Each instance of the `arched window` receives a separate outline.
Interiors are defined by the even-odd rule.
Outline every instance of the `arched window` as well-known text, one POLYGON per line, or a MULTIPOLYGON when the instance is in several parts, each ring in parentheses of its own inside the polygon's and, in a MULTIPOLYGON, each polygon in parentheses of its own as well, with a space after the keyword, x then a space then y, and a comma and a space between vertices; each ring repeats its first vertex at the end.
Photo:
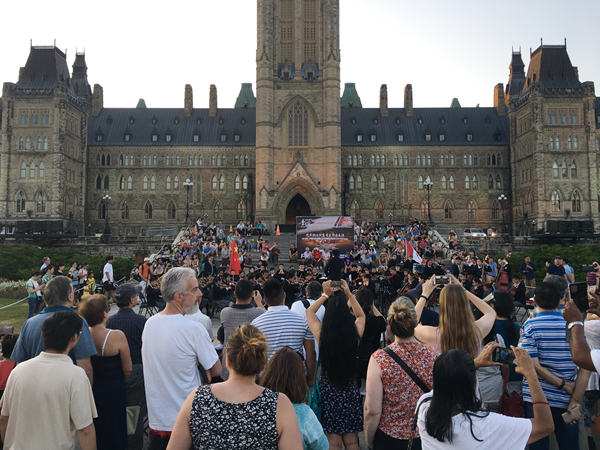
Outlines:
POLYGON ((145 219, 152 219, 152 215, 153 209, 152 204, 148 201, 147 201, 144 208, 145 219))
POLYGON ((478 190, 478 178, 475 174, 472 179, 472 189, 474 190, 478 190))
POLYGON ((408 166, 409 164, 409 160, 408 155, 403 155, 403 160, 404 166, 408 166))
POLYGON ((25 140, 25 150, 30 150, 31 148, 31 141, 29 137, 26 137, 25 140))
POLYGON ((179 180, 178 176, 175 176, 173 184, 173 188, 174 190, 178 190, 179 188, 179 180))
POLYGON ((144 176, 143 183, 143 190, 148 190, 148 177, 146 176, 144 176))
POLYGON ((234 166, 238 166, 239 164, 239 155, 235 155, 234 158, 234 166))
POLYGON ((25 212, 26 206, 26 198, 23 192, 19 191, 16 195, 15 197, 16 201, 16 212, 19 213, 25 212))
POLYGON ((107 174, 104 178, 104 189, 107 190, 109 189, 109 178, 107 174))
POLYGON ((32 162, 29 167, 29 178, 34 179, 36 176, 36 167, 34 163, 32 162))
POLYGON ((171 177, 169 176, 167 176, 166 183, 166 190, 171 190, 171 177))
POLYGON ((558 165, 556 161, 553 162, 552 170, 552 174, 553 178, 558 178, 559 176, 559 169, 558 165))
POLYGON ((575 161, 573 161, 571 165, 571 178, 576 179, 577 177, 577 167, 575 161))
POLYGON ((122 175, 120 178, 120 182, 119 184, 120 190, 124 190, 125 188, 125 179, 122 175))
POLYGON ((355 188, 355 183, 353 175, 350 175, 348 179, 348 186, 350 191, 354 190, 355 188))
POLYGON ((19 144, 18 146, 19 150, 23 150, 24 148, 24 141, 23 137, 20 137, 19 140, 19 144))
POLYGON ((42 150, 42 138, 38 138, 37 141, 36 150, 42 150))
POLYGON ((217 190, 218 184, 217 177, 213 175, 211 185, 212 190, 217 190))
POLYGON ((468 210, 468 217, 471 221, 472 220, 476 219, 476 213, 477 207, 474 201, 470 200, 472 201, 469 201, 467 206, 468 210))
POLYGON ((418 189, 421 190, 423 189, 423 180, 422 176, 419 176, 418 179, 418 189))
POLYGON ((248 176, 246 175, 244 175, 242 179, 242 189, 244 190, 248 190, 248 176))
POLYGON ((465 179, 465 189, 468 190, 470 189, 470 180, 468 176, 466 176, 465 179))
POLYGON ((381 157, 378 153, 378 155, 376 155, 376 165, 379 166, 381 165, 381 157))
POLYGON ((385 179, 383 175, 381 175, 379 179, 379 190, 384 191, 385 189, 385 179))
POLYGON ((239 176, 240 175, 236 175, 234 185, 235 190, 240 190, 241 188, 241 180, 239 176))
POLYGON ((106 165, 106 158, 104 154, 102 154, 101 165, 104 166, 106 165))
POLYGON ((355 200, 352 205, 351 210, 351 215, 356 219, 360 219, 361 211, 359 203, 355 200))
POLYGON ((441 154, 440 157, 440 166, 443 167, 445 166, 445 162, 446 158, 444 154, 441 154))
POLYGON ((372 177, 372 190, 377 190, 378 186, 378 181, 376 176, 374 174, 372 177))
POLYGON ((497 164, 498 166, 502 165, 502 155, 500 154, 498 154, 497 159, 497 164))
POLYGON ((26 178, 27 174, 27 165, 24 163, 26 162, 22 162, 20 170, 20 177, 22 178, 26 178))
POLYGON ((375 155, 371 155, 371 166, 375 166, 375 155))
POLYGON ((126 220, 129 219, 129 209, 127 203, 124 202, 121 206, 121 218, 122 220, 126 220))
POLYGON ((572 149, 572 137, 570 136, 568 136, 567 143, 567 149, 570 150, 572 149))
POLYGON ((120 155, 119 156, 119 166, 123 166, 124 164, 124 159, 122 154, 120 155))
POLYGON ((417 165, 417 166, 421 166, 421 155, 419 154, 417 154, 417 159, 416 157, 417 165))
POLYGON ((496 200, 492 201, 491 212, 492 219, 498 219, 499 217, 499 202, 496 200))
POLYGON ((347 164, 348 166, 352 166, 352 155, 349 154, 347 157, 347 164))
POLYGON ((172 201, 170 202, 169 202, 167 210, 169 220, 172 220, 176 219, 176 209, 175 205, 172 201))
POLYGON ((98 206, 97 214, 97 218, 100 219, 105 219, 106 217, 106 205, 104 201, 101 201, 98 206))
MULTIPOLYGON (((352 158, 352 165, 354 166, 358 166, 358 160, 357 155, 353 155, 352 158)), ((362 158, 361 159, 362 161, 362 158)))
POLYGON ((572 197, 572 212, 581 212, 581 197, 578 191, 574 191, 572 197))
POLYGON ((554 139, 553 137, 549 137, 549 150, 554 150, 554 139))
POLYGON ((248 155, 244 155, 244 166, 249 166, 249 159, 248 155))
POLYGON ((221 201, 217 201, 214 208, 214 218, 215 220, 222 219, 222 206, 220 202, 221 201))
POLYGON ((363 186, 362 179, 363 178, 359 175, 358 174, 356 181, 356 190, 361 191, 363 186))
POLYGON ((308 112, 305 106, 301 103, 297 101, 290 109, 288 115, 288 146, 308 146, 308 112))
POLYGON ((96 181, 96 189, 99 190, 101 189, 102 185, 102 179, 100 175, 98 175, 96 181))
POLYGON ((449 164, 450 166, 454 166, 455 164, 455 156, 452 154, 451 153, 448 157, 449 164))
POLYGON ((132 177, 130 176, 128 176, 127 183, 127 188, 128 190, 132 190, 132 177))
POLYGON ((497 190, 501 190, 502 188, 502 181, 500 175, 497 175, 496 178, 496 188, 497 190))
POLYGON ((494 153, 492 156, 492 166, 495 166, 496 164, 496 156, 494 153))
POLYGON ((450 190, 454 190, 455 188, 455 181, 453 176, 450 176, 449 181, 449 188, 450 190))
POLYGON ((575 135, 575 137, 573 137, 573 148, 576 150, 580 149, 579 148, 578 139, 575 135))
POLYGON ((444 215, 445 219, 452 219, 453 213, 453 209, 452 205, 448 200, 444 205, 444 215))
POLYGON ((430 154, 427 154, 426 159, 427 166, 431 166, 432 164, 432 159, 430 154))
POLYGON ((552 212, 559 212, 561 208, 561 204, 560 195, 557 191, 553 191, 551 195, 551 200, 552 212))
POLYGON ((381 165, 384 166, 386 165, 386 159, 385 155, 381 155, 381 165))
POLYGON ((376 219, 382 219, 383 217, 383 207, 382 203, 378 200, 376 203, 375 208, 375 215, 376 219))
POLYGON ((154 175, 151 178, 151 190, 155 190, 156 188, 156 179, 154 175))
POLYGON ((43 162, 41 162, 39 166, 39 172, 38 170, 39 178, 43 179, 45 176, 45 167, 43 162))
POLYGON ((447 188, 447 181, 446 176, 442 176, 441 181, 441 186, 442 190, 446 190, 447 188))
POLYGON ((567 166, 565 161, 563 161, 561 168, 562 178, 568 178, 568 171, 567 166))
POLYGON ((38 192, 36 195, 35 199, 36 207, 36 212, 39 213, 45 213, 46 211, 47 195, 43 192, 38 192))
POLYGON ((225 179, 224 175, 221 175, 219 181, 219 190, 221 190, 221 191, 225 190, 225 179))
POLYGON ((246 217, 246 206, 243 200, 240 200, 237 205, 237 218, 240 220, 244 220, 246 217))
POLYGON ((556 150, 560 150, 560 138, 557 136, 555 139, 555 148, 556 150))
POLYGON ((98 153, 96 156, 96 166, 100 166, 100 156, 98 153))

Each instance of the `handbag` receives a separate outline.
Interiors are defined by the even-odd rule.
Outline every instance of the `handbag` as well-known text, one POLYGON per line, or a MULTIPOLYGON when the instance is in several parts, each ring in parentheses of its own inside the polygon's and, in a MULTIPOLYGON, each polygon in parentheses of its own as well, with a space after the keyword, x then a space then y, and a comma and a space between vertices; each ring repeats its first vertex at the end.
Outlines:
POLYGON ((521 396, 514 391, 509 394, 507 390, 507 377, 503 377, 503 392, 500 398, 500 413, 506 416, 514 417, 518 417, 520 418, 524 416, 523 404, 523 400, 521 396))
MULTIPOLYGON (((402 359, 393 351, 388 346, 383 349, 405 372, 413 381, 424 393, 428 393, 431 389, 426 385, 402 359)), ((417 413, 415 416, 412 427, 411 437, 407 446, 407 450, 411 450, 414 438, 414 434, 416 430, 417 426, 417 413)))

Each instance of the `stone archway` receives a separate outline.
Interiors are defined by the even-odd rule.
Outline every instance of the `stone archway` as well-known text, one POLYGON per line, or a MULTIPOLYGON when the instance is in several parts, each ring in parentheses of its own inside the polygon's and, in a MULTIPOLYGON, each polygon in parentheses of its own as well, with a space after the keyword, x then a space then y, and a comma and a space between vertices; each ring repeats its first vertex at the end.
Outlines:
POLYGON ((298 212, 308 212, 312 215, 318 216, 323 214, 325 210, 324 202, 320 192, 315 189, 311 184, 299 176, 285 185, 277 195, 273 204, 273 216, 275 224, 286 224, 288 217, 291 219, 291 210, 287 211, 289 206, 303 206, 298 212), (300 205, 297 200, 293 200, 297 197, 302 198, 307 205, 300 205))
POLYGON ((291 225, 296 223, 296 216, 308 216, 312 215, 310 206, 307 200, 300 194, 296 194, 290 201, 287 206, 286 210, 285 223, 287 225, 291 225))

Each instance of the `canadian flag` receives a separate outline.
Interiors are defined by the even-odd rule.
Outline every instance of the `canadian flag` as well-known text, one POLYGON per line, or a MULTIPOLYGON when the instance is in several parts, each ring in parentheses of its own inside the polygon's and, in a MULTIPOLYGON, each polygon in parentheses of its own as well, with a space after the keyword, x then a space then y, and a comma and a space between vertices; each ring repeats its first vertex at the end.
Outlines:
POLYGON ((412 246, 408 240, 406 242, 406 252, 407 258, 410 253, 413 257, 413 261, 417 263, 417 264, 421 264, 423 260, 422 259, 421 257, 417 252, 412 246))

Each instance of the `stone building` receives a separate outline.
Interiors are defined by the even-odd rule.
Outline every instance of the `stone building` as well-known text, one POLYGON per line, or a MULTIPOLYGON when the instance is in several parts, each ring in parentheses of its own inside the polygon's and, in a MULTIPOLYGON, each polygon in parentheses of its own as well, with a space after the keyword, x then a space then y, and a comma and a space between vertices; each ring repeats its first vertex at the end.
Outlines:
POLYGON ((387 86, 381 85, 379 108, 363 107, 354 82, 340 87, 339 0, 258 0, 256 98, 250 83, 243 83, 234 108, 219 107, 216 86, 210 85, 208 109, 194 108, 192 86, 184 86, 183 108, 147 108, 142 99, 135 108, 104 108, 102 86, 89 87, 84 54, 77 54, 70 75, 65 54, 55 47, 33 47, 16 83, 5 83, 1 100, 0 167, 0 232, 93 234, 103 231, 108 223, 113 234, 142 235, 149 227, 182 225, 191 216, 232 223, 245 218, 283 224, 293 224, 296 215, 352 215, 359 220, 401 221, 413 215, 455 227, 509 227, 516 233, 600 231, 598 169, 600 99, 595 97, 593 82, 580 83, 577 70, 571 63, 565 46, 542 45, 532 53, 527 74, 520 53, 513 53, 507 85, 497 84, 493 90, 494 107, 462 107, 456 98, 448 108, 414 108, 412 85, 405 86, 403 107, 389 106, 387 86))

